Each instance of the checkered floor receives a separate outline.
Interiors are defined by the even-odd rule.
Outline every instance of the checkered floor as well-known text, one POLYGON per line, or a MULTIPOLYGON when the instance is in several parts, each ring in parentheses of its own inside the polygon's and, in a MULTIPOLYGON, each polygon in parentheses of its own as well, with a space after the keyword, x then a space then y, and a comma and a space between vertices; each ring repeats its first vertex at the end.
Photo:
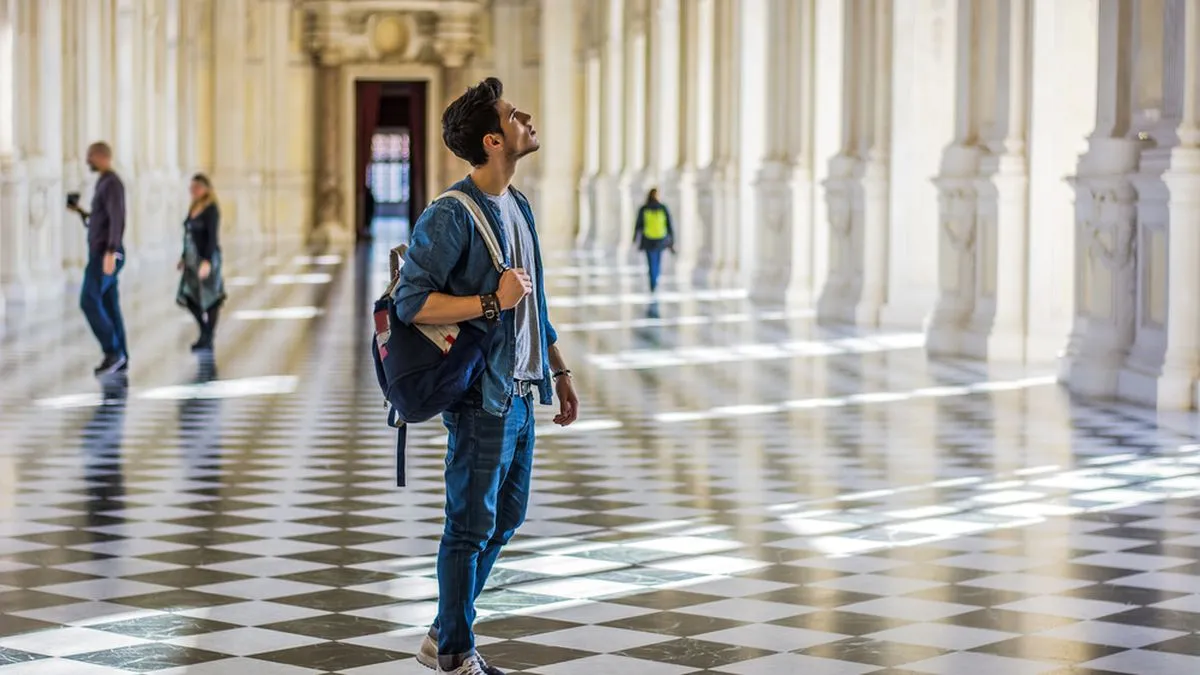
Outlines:
MULTIPOLYGON (((1158 418, 1140 409, 1071 402, 1047 378, 1053 368, 1005 369, 925 360, 912 333, 855 333, 817 328, 806 313, 751 306, 742 290, 668 283, 656 302, 646 295, 640 269, 580 257, 551 262, 553 312, 584 399, 585 418, 569 431, 542 425, 532 511, 480 601, 480 650, 509 673, 623 675, 743 674, 1139 675, 1200 673, 1200 444, 1193 415, 1158 418)), ((97 354, 72 302, 5 320, 0 359, 0 675, 94 675, 141 672, 175 675, 402 675, 426 672, 411 658, 435 610, 434 558, 441 529, 443 430, 433 423, 415 431, 408 489, 393 488, 392 440, 368 360, 366 307, 384 283, 382 252, 315 256, 243 251, 228 264, 231 298, 214 363, 188 354, 194 328, 172 301, 173 281, 145 265, 124 280, 134 359, 129 381, 101 389, 87 374, 97 354)))

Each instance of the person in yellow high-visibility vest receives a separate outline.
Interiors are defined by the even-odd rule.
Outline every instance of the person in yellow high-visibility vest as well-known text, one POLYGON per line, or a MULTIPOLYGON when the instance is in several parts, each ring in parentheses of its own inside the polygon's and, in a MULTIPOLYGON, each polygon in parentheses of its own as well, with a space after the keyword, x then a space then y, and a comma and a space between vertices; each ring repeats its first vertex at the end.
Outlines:
POLYGON ((661 270, 663 251, 669 249, 674 253, 674 236, 669 210, 658 200, 657 189, 651 189, 644 204, 640 207, 635 228, 634 241, 646 254, 649 271, 650 289, 652 293, 656 291, 661 270))

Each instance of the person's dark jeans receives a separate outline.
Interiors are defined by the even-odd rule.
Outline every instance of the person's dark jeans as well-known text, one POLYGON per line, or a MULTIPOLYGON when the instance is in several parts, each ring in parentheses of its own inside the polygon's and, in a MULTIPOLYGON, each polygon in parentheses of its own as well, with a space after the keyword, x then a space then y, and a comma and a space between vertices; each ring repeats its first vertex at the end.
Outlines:
POLYGON ((649 272, 650 290, 655 291, 657 287, 662 265, 663 249, 659 248, 646 251, 649 272))
POLYGON ((85 269, 80 298, 80 306, 91 329, 105 353, 128 356, 125 328, 119 304, 118 276, 124 265, 123 255, 118 258, 114 274, 107 276, 103 274, 103 253, 91 252, 85 269))
POLYGON ((482 411, 482 402, 469 395, 468 400, 442 417, 450 434, 445 473, 446 491, 446 519, 437 562, 439 589, 438 617, 430 633, 437 636, 439 659, 442 669, 453 669, 474 652, 473 624, 476 616, 474 602, 482 591, 501 550, 524 520, 529 499, 535 435, 531 396, 514 397, 508 414, 502 419, 482 411))

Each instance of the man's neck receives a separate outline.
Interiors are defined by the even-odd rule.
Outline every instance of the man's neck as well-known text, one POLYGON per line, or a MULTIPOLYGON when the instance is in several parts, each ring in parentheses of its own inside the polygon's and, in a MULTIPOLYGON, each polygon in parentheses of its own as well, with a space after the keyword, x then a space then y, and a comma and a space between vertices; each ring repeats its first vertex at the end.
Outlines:
POLYGON ((494 160, 483 166, 474 168, 471 174, 472 181, 485 193, 494 196, 502 195, 507 191, 515 173, 516 165, 515 161, 505 162, 494 160))

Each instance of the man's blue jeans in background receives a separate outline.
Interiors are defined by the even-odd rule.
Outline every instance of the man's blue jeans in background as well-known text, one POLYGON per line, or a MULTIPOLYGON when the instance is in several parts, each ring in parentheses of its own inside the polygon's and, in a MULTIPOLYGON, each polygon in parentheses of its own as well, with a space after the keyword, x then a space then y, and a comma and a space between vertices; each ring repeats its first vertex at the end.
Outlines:
POLYGON ((91 251, 84 273, 80 298, 80 306, 91 329, 105 353, 129 356, 124 325, 119 303, 118 277, 124 265, 124 255, 118 256, 114 274, 106 276, 103 272, 103 253, 91 251))
POLYGON ((532 396, 514 396, 510 410, 503 419, 482 411, 482 399, 473 392, 455 411, 444 413, 443 421, 450 434, 445 474, 446 490, 446 521, 438 557, 439 604, 438 615, 430 634, 437 636, 439 659, 442 669, 453 669, 474 652, 475 599, 479 596, 501 551, 524 520, 529 499, 535 437, 532 396))

